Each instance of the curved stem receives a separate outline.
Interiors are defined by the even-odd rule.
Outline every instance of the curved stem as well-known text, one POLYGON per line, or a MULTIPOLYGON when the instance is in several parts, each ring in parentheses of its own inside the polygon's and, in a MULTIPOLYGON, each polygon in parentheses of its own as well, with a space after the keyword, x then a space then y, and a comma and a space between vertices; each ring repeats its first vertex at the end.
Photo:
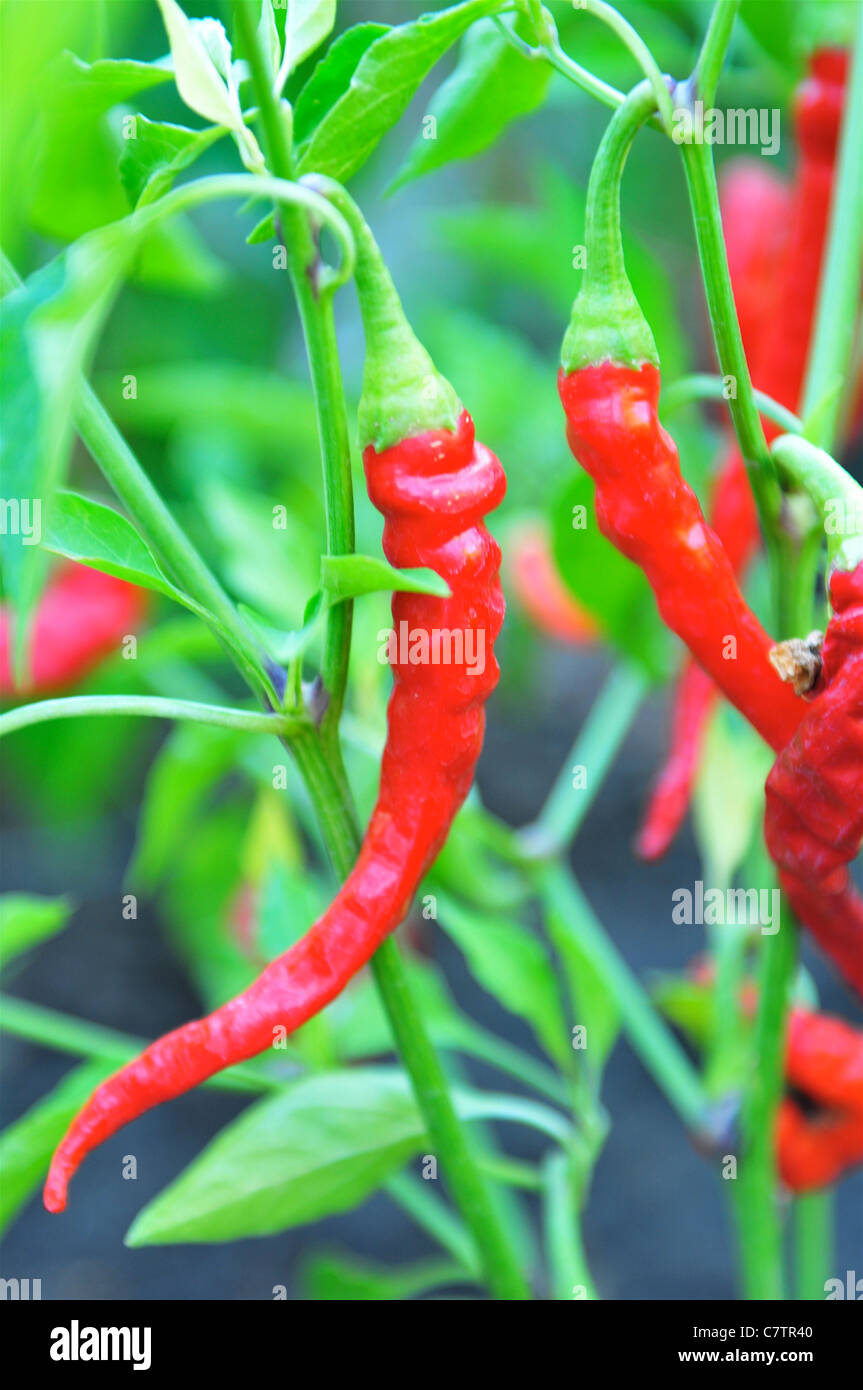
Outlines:
MULTIPOLYGON (((719 375, 696 373, 681 378, 662 388, 661 409, 667 413, 697 400, 711 400, 727 403, 729 399, 726 382, 719 375)), ((797 416, 762 391, 754 390, 753 394, 759 413, 777 423, 789 434, 798 435, 803 433, 803 423, 797 416)))
POLYGON ((673 105, 670 92, 660 69, 651 51, 634 28, 620 13, 604 0, 580 0, 577 8, 593 15, 607 25, 621 39, 635 59, 651 86, 663 127, 668 134, 671 130, 673 119, 673 105))
POLYGON ((577 1297, 592 1301, 598 1299, 584 1252, 581 1231, 581 1219, 574 1177, 570 1171, 570 1161, 565 1153, 555 1152, 548 1156, 543 1169, 543 1226, 548 1262, 550 1268, 553 1299, 561 1301, 570 1301, 577 1297))
POLYGON ((785 434, 778 437, 772 444, 771 453, 795 484, 812 498, 821 515, 827 542, 828 558, 831 564, 843 570, 853 570, 863 558, 863 488, 826 452, 798 436, 785 434))
POLYGON ((713 104, 723 63, 740 5, 740 0, 716 0, 693 76, 693 82, 699 97, 706 107, 713 104))
POLYGON ((847 379, 852 352, 863 265, 863 122, 863 5, 858 4, 856 38, 838 158, 836 191, 833 199, 827 245, 803 399, 803 415, 807 422, 807 436, 829 451, 835 446, 842 401, 840 392, 832 392, 833 385, 847 379))
POLYGON ((274 734, 289 738, 294 733, 308 727, 305 720, 292 716, 231 708, 197 702, 153 696, 95 695, 59 698, 29 703, 0 715, 0 738, 22 728, 59 719, 101 716, 140 716, 201 723, 252 732, 274 734))

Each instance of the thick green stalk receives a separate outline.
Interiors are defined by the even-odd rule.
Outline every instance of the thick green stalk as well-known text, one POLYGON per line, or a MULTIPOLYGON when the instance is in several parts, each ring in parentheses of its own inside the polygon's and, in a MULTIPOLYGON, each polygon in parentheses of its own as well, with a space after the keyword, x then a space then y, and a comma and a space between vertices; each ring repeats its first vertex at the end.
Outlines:
POLYGON ((581 1215, 577 1198, 577 1185, 569 1171, 570 1161, 566 1153, 556 1152, 548 1156, 543 1171, 543 1230, 550 1274, 552 1295, 555 1300, 568 1301, 575 1299, 596 1300, 597 1295, 588 1266, 581 1235, 581 1215))

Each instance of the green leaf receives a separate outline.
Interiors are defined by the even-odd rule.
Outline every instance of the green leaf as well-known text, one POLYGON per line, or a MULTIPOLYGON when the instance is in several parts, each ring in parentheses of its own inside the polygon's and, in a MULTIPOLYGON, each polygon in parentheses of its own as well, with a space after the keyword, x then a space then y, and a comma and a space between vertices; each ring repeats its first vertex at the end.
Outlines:
POLYGON ((654 678, 666 675, 670 664, 671 645, 669 636, 659 616, 651 589, 640 568, 619 552, 601 533, 595 513, 593 483, 588 474, 574 464, 575 473, 559 494, 552 513, 553 553, 562 577, 583 606, 594 616, 606 635, 622 653, 632 658, 654 678))
POLYGON ((350 598, 381 591, 425 593, 440 598, 450 597, 450 589, 444 580, 433 571, 426 568, 397 569, 378 557, 358 554, 342 556, 323 556, 321 560, 321 584, 326 599, 331 604, 350 598))
POLYGON ((47 1173, 54 1150, 83 1104, 94 1090, 117 1067, 115 1062, 89 1062, 75 1068, 51 1091, 33 1106, 20 1118, 5 1129, 0 1137, 0 1169, 4 1175, 0 1186, 0 1234, 4 1231, 47 1173))
POLYGON ((246 243, 250 245, 262 244, 273 239, 276 234, 275 213, 271 211, 259 221, 246 238, 246 243))
POLYGON ((128 100, 140 92, 171 81, 174 75, 170 62, 164 59, 155 64, 130 60, 100 59, 90 65, 67 50, 52 65, 51 80, 59 99, 74 109, 86 108, 90 111, 101 112, 128 100))
POLYGON ((302 1282, 306 1297, 312 1301, 398 1301, 401 1296, 400 1286, 397 1277, 383 1266, 379 1268, 351 1258, 327 1254, 313 1256, 303 1270, 302 1282))
POLYGON ((239 740, 237 732, 216 726, 179 725, 165 741, 151 766, 142 803, 134 854, 126 875, 126 881, 137 893, 153 893, 170 872, 178 867, 177 845, 186 847, 206 803, 220 780, 233 767, 239 740))
POLYGON ((420 17, 417 21, 397 27, 376 39, 362 56, 345 91, 320 120, 307 142, 300 149, 299 173, 323 172, 345 183, 364 164, 386 132, 398 121, 428 71, 472 23, 498 7, 499 0, 468 0, 455 7, 420 17))
POLYGON ((764 807, 764 786, 774 755, 743 720, 723 702, 708 727, 693 797, 693 819, 695 834, 705 869, 705 881, 711 886, 722 888, 731 885, 746 856, 764 807))
POLYGON ((44 542, 45 549, 182 601, 182 596, 163 575, 145 542, 127 519, 111 508, 81 495, 64 491, 57 495, 52 511, 50 528, 44 542))
POLYGON ((613 993, 574 933, 560 929, 560 919, 553 909, 548 915, 547 924, 550 937, 564 968, 574 1022, 586 1029, 586 1047, 575 1055, 585 1057, 596 1075, 600 1074, 620 1030, 621 1018, 619 1009, 613 993))
POLYGON ((182 99, 187 106, 210 121, 237 131, 244 129, 237 93, 228 88, 221 71, 230 61, 230 51, 221 25, 216 20, 191 21, 174 0, 157 0, 169 39, 177 88, 182 99), (218 42, 217 31, 221 31, 222 42, 218 42), (214 61, 214 52, 219 56, 219 62, 214 61))
POLYGON ((56 934, 65 927, 72 909, 70 902, 65 898, 51 898, 22 893, 8 893, 0 896, 0 967, 7 965, 12 959, 24 951, 56 934))
POLYGON ((222 1241, 277 1233, 357 1206, 419 1149, 425 1135, 405 1076, 388 1069, 358 1069, 303 1077, 272 1098, 252 1107, 224 1129, 183 1174, 139 1214, 125 1239, 130 1246, 222 1241))
MULTIPOLYGON (((417 137, 389 191, 454 160, 472 158, 493 144, 510 123, 536 109, 543 101, 553 71, 549 62, 526 59, 501 33, 491 20, 478 22, 465 37, 457 66, 434 96, 423 119, 423 133, 417 137), (435 123, 429 135, 425 133, 431 120, 435 123)), ((513 25, 508 17, 503 23, 513 25)))
POLYGON ((133 207, 150 203, 168 191, 178 173, 187 168, 205 152, 225 131, 217 126, 201 131, 178 125, 151 121, 145 115, 137 114, 135 120, 135 137, 125 139, 119 165, 120 179, 133 207))
POLYGON ((348 89, 353 75, 361 59, 369 47, 379 38, 390 31, 391 26, 383 24, 361 23, 349 28, 333 42, 298 95, 294 112, 294 138, 298 145, 307 143, 323 118, 348 89))
POLYGON ((528 1022, 547 1053, 559 1063, 567 1063, 571 1056, 569 1037, 551 961, 541 941, 526 928, 517 922, 500 916, 466 911, 448 896, 440 896, 440 923, 465 956, 470 970, 482 987, 490 993, 510 1012, 528 1022))
POLYGON ((336 14, 336 0, 289 0, 285 36, 286 76, 297 68, 301 62, 319 46, 329 34, 334 26, 336 14))
POLYGON ((272 0, 261 0, 260 17, 257 30, 257 39, 271 77, 275 79, 279 70, 281 54, 281 46, 273 6, 272 0))

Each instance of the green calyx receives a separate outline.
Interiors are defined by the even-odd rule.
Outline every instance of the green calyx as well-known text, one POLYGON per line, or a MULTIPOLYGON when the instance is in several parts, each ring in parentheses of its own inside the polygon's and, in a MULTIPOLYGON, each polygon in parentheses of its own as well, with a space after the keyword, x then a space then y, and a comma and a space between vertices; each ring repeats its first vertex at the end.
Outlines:
POLYGON ((647 362, 660 365, 653 334, 635 296, 626 273, 620 226, 620 186, 624 165, 635 134, 655 108, 655 98, 650 83, 644 82, 634 89, 612 117, 593 164, 588 190, 585 233, 586 257, 584 283, 575 301, 562 349, 562 365, 566 373, 610 359, 631 367, 647 362))
POLYGON ((329 199, 346 218, 356 243, 356 282, 366 341, 362 394, 358 414, 360 448, 371 444, 379 452, 408 438, 433 430, 455 430, 463 407, 451 384, 441 375, 409 325, 391 277, 372 234, 358 207, 339 183, 314 174, 303 180, 329 199))

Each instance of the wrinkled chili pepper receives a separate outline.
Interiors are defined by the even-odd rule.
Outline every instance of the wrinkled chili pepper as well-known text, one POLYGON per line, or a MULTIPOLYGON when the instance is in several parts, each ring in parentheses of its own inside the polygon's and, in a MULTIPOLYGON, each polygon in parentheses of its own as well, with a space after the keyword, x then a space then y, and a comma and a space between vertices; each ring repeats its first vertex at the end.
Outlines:
POLYGON ((863 561, 852 571, 836 570, 831 577, 830 594, 833 612, 823 643, 820 675, 795 735, 777 757, 766 784, 765 840, 779 871, 780 885, 795 913, 857 991, 863 996, 863 900, 855 889, 847 866, 859 851, 863 840, 863 561))
MULTIPOLYGON (((794 412, 800 408, 802 387, 815 310, 830 208, 849 57, 843 50, 822 50, 813 56, 795 99, 794 119, 799 158, 793 185, 788 188, 759 161, 734 161, 721 181, 720 198, 728 262, 744 347, 755 386, 794 412)), ((686 660, 673 701, 670 751, 653 789, 635 845, 642 858, 657 859, 668 849, 687 811, 698 766, 704 730, 719 693, 686 660)), ((743 575, 761 539, 758 518, 742 456, 733 438, 719 470, 709 511, 711 525, 722 542, 738 578, 743 575)), ((781 430, 773 420, 761 420, 769 443, 781 430)))
POLYGON ((522 607, 540 631, 557 640, 575 644, 589 643, 597 639, 600 630, 592 616, 566 587, 555 565, 550 549, 546 528, 540 523, 527 522, 512 528, 507 537, 508 564, 514 591, 522 607))
POLYGON ((76 563, 65 562, 50 578, 43 592, 31 630, 29 679, 21 689, 13 684, 10 657, 11 635, 10 615, 6 607, 0 608, 0 695, 23 694, 31 696, 53 694, 74 686, 104 660, 118 650, 124 638, 134 633, 142 620, 147 604, 146 591, 113 576, 76 563))
POLYGON ((801 1097, 788 1096, 781 1102, 777 1120, 777 1152, 780 1175, 791 1191, 806 1191, 833 1183, 847 1168, 863 1162, 863 1034, 841 1020, 793 1008, 789 1017, 786 1050, 786 1080, 801 1097))
POLYGON ((586 221, 587 269, 564 342, 558 386, 567 421, 567 437, 574 456, 594 480, 596 514, 601 531, 624 554, 642 568, 654 592, 661 616, 730 700, 774 749, 781 749, 792 736, 801 717, 797 699, 770 668, 771 641, 744 600, 723 545, 707 525, 696 496, 682 476, 675 444, 658 419, 660 379, 655 342, 627 279, 620 233, 620 179, 635 127, 651 108, 651 92, 640 86, 610 121, 593 166, 589 184, 586 221))
POLYGON ((356 864, 328 910, 299 942, 266 968, 250 988, 208 1016, 160 1038, 96 1090, 55 1152, 43 1195, 47 1209, 63 1210, 68 1181, 88 1152, 128 1122, 160 1102, 178 1096, 224 1068, 264 1051, 282 1031, 291 1033, 340 992, 407 913, 418 884, 436 856, 471 785, 483 741, 485 702, 499 679, 493 644, 503 621, 504 603, 498 575, 501 552, 482 521, 503 499, 507 480, 497 458, 475 439, 473 422, 409 329, 395 291, 364 222, 355 226, 358 244, 357 280, 366 336, 366 363, 359 421, 369 498, 384 515, 383 549, 394 567, 430 567, 449 584, 448 599, 420 593, 395 593, 392 603, 393 628, 389 648, 394 680, 378 796, 356 864))

